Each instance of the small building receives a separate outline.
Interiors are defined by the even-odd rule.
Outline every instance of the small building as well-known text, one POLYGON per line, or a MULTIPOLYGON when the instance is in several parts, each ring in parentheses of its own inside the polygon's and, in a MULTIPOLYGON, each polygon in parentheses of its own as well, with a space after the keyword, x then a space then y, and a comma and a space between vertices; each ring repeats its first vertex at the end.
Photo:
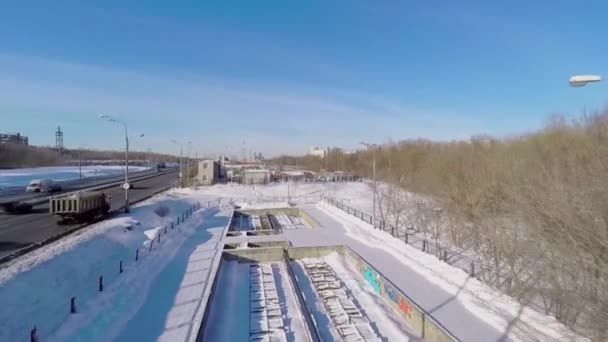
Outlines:
POLYGON ((197 180, 200 184, 205 185, 211 185, 216 183, 225 179, 223 169, 221 164, 219 161, 211 160, 204 160, 198 162, 198 169, 197 180))
POLYGON ((242 184, 250 185, 255 184, 268 184, 270 181, 270 171, 265 169, 244 169, 241 178, 242 184))

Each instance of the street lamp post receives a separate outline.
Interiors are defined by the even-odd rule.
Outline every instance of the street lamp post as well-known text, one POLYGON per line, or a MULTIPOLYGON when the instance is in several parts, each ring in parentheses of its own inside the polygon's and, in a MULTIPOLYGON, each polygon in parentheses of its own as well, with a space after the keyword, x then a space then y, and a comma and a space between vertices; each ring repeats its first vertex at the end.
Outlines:
POLYGON ((372 224, 375 229, 376 227, 376 196, 377 192, 376 171, 376 150, 379 146, 376 144, 371 144, 363 142, 361 142, 361 144, 367 147, 372 149, 373 160, 372 164, 373 180, 373 185, 374 189, 373 194, 373 209, 372 224))
MULTIPOLYGON (((108 115, 99 115, 99 117, 108 121, 122 125, 124 129, 125 133, 125 182, 123 185, 125 192, 125 206, 124 213, 130 213, 129 190, 130 186, 129 181, 129 143, 128 128, 125 122, 119 120, 108 115)), ((140 134, 139 137, 143 137, 143 134, 140 134)))
POLYGON ((183 148, 182 144, 175 140, 176 139, 172 139, 169 141, 180 146, 180 154, 179 169, 180 169, 179 173, 180 187, 183 186, 183 160, 182 162, 183 156, 183 148))
POLYGON ((108 115, 100 115, 100 118, 116 123, 123 125, 125 132, 125 182, 123 185, 125 192, 125 210, 124 208, 125 213, 129 213, 130 211, 129 194, 128 189, 129 191, 129 167, 128 169, 129 161, 128 156, 129 146, 128 129, 127 125, 123 122, 116 119, 108 115))
POLYGON ((186 162, 187 162, 186 173, 186 187, 188 187, 190 183, 190 157, 191 141, 188 141, 188 146, 186 162))

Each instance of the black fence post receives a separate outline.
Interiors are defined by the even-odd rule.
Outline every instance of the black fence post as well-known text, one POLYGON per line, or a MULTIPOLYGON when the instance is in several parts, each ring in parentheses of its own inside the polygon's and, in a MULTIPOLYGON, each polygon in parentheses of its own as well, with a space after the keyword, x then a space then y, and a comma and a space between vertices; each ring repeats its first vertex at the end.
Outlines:
POLYGON ((124 261, 120 260, 119 267, 119 273, 121 273, 122 275, 123 271, 123 262, 124 261))
POLYGON ((164 234, 167 234, 167 226, 165 226, 164 229, 164 234))
POLYGON ((172 220, 171 225, 171 229, 174 229, 174 223, 172 220))
POLYGON ((149 250, 151 253, 153 246, 153 244, 154 240, 152 240, 154 239, 150 240, 150 246, 149 250))
POLYGON ((136 249, 135 260, 136 261, 138 261, 139 257, 139 249, 140 248, 136 249))
POLYGON ((32 330, 30 332, 30 342, 38 342, 37 329, 37 328, 35 325, 32 330))
POLYGON ((475 277, 475 265, 473 261, 471 261, 470 266, 470 275, 471 277, 475 277))
POLYGON ((426 252, 427 242, 425 238, 423 241, 422 251, 425 252, 426 252))
POLYGON ((75 314, 77 312, 76 307, 76 297, 72 296, 70 302, 70 312, 71 314, 75 314))
POLYGON ((448 254, 447 249, 444 249, 443 254, 443 258, 444 262, 446 262, 447 264, 448 260, 448 254))
POLYGON ((161 241, 161 236, 160 231, 157 236, 158 236, 158 243, 162 242, 161 241))
POLYGON ((409 244, 409 235, 407 231, 405 233, 405 243, 408 244, 409 244))
POLYGON ((177 220, 177 226, 179 226, 180 222, 180 218, 178 215, 177 220))
POLYGON ((102 274, 99 278, 99 292, 103 292, 103 276, 102 274))

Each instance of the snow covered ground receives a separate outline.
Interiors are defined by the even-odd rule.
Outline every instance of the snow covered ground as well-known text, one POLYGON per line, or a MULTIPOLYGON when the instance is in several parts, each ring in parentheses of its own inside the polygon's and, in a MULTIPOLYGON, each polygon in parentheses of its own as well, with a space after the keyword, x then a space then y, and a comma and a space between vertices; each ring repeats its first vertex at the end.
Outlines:
MULTIPOLYGON (((138 308, 148 302, 149 294, 155 295, 178 288, 186 267, 190 267, 187 257, 195 253, 199 244, 213 240, 216 233, 213 229, 228 224, 227 213, 214 214, 213 208, 201 211, 179 226, 175 225, 175 218, 200 202, 206 203, 209 198, 204 196, 184 196, 173 190, 143 202, 132 208, 131 213, 95 224, 63 239, 27 254, 3 266, 0 270, 0 341, 27 340, 34 325, 41 340, 47 340, 53 333, 57 340, 85 338, 104 331, 106 337, 119 338, 133 326, 125 324, 129 318, 137 318, 138 308), (151 286, 153 280, 167 274, 173 275, 173 284, 168 281, 160 284, 161 288, 151 286), (161 206, 169 208, 169 214, 162 218, 154 212, 161 206), (75 297, 78 314, 70 316, 70 300, 75 297), (99 276, 103 276, 105 292, 98 294, 99 276), (97 327, 90 323, 97 319, 97 315, 104 316, 97 327), (120 275, 119 268, 122 260, 124 273, 120 275), (76 329, 75 321, 83 329, 76 329), (124 292, 129 296, 117 296, 124 292), (135 261, 136 252, 140 260, 135 261), (170 229, 172 221, 175 229, 170 229)), ((147 335, 158 333, 160 337, 164 330, 144 329, 147 335)), ((169 304, 157 306, 170 310, 173 297, 169 297, 169 304)))
MULTIPOLYGON (((59 166, 57 167, 44 167, 32 168, 10 169, 4 169, 0 170, 0 188, 11 187, 25 187, 31 180, 38 179, 51 179, 57 181, 63 181, 77 179, 80 177, 78 166, 59 166)), ((124 166, 104 166, 92 165, 82 167, 82 177, 96 177, 118 175, 124 174, 124 166)), ((128 171, 135 172, 145 170, 147 167, 134 166, 130 166, 128 171)))
POLYGON ((347 238, 357 241, 353 248, 398 285, 400 279, 389 274, 402 273, 408 270, 410 285, 418 288, 415 292, 401 289, 421 304, 452 332, 459 336, 470 336, 462 340, 490 341, 505 338, 515 341, 539 340, 544 341, 586 341, 587 339, 578 336, 553 317, 542 314, 528 307, 522 306, 514 299, 497 291, 460 270, 440 261, 436 258, 404 244, 387 233, 376 230, 370 225, 332 206, 318 203, 317 207, 321 212, 334 219, 344 228, 347 238), (391 264, 382 264, 374 263, 371 254, 390 254, 390 259, 396 261, 391 264), (484 333, 481 326, 486 323, 491 329, 484 333), (448 299, 437 303, 437 299, 443 297, 447 293, 448 299), (476 328, 472 331, 468 330, 472 327, 476 328), (363 245, 365 249, 356 246, 363 245))
MULTIPOLYGON (((183 224, 171 231, 170 226, 176 217, 194 205, 219 198, 247 198, 254 206, 257 199, 265 203, 273 197, 286 196, 287 183, 263 186, 219 185, 205 188, 172 190, 141 203, 128 214, 96 224, 15 260, 0 269, 0 341, 27 340, 31 328, 36 325, 39 340, 154 340, 179 341, 190 334, 200 312, 201 294, 208 282, 209 268, 220 243, 219 238, 229 222, 229 210, 201 209, 183 224), (169 207, 169 216, 161 217, 154 212, 160 206, 169 207), (69 315, 71 297, 76 297, 77 314, 69 315), (99 293, 99 275, 103 275, 104 291, 99 293), (119 273, 119 261, 123 261, 124 273, 119 273), (139 260, 135 261, 135 252, 139 251, 139 260)), ((463 341, 587 341, 573 333, 555 319, 520 305, 517 301, 470 277, 466 273, 414 248, 328 204, 310 204, 301 206, 322 226, 318 229, 286 229, 283 234, 295 246, 346 244, 365 259, 428 312, 463 341)), ((353 206, 369 203, 369 185, 364 183, 300 183, 289 186, 292 198, 322 195, 350 199, 353 206)), ((367 295, 364 283, 352 282, 347 265, 341 265, 336 260, 326 259, 325 263, 330 265, 357 298, 358 306, 368 308, 376 299, 367 295)), ((248 291, 247 298, 227 295, 216 318, 251 325, 250 312, 243 313, 231 308, 251 305, 248 291)), ((246 278, 240 279, 238 266, 229 264, 219 277, 223 290, 241 286, 251 288, 250 268, 245 271, 246 278)), ((231 326, 220 325, 215 332, 219 339, 240 340, 241 331, 231 326)), ((379 321, 377 312, 365 309, 369 321, 377 321, 376 333, 390 326, 391 320, 379 321)), ((279 297, 281 286, 275 286, 279 297)))

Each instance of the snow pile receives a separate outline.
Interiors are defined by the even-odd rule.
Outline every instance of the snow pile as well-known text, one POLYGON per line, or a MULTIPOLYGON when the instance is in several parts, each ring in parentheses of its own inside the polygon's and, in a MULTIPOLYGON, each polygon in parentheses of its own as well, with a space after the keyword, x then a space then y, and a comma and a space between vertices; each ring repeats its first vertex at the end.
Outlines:
POLYGON ((146 247, 157 235, 149 233, 151 229, 158 232, 160 227, 170 226, 171 221, 196 203, 194 199, 169 192, 145 201, 133 207, 130 214, 95 224, 56 242, 27 254, 3 266, 0 272, 0 296, 2 303, 0 310, 0 341, 26 340, 32 327, 37 326, 39 336, 47 336, 63 322, 69 314, 70 297, 76 297, 78 303, 84 303, 97 295, 99 277, 103 275, 103 281, 106 286, 114 281, 119 275, 119 262, 123 261, 124 266, 134 263, 136 250, 140 250, 140 257, 145 257, 146 247), (160 217, 153 212, 160 205, 167 206, 171 212, 165 217, 160 217))
POLYGON ((328 204, 321 203, 316 206, 326 213, 336 218, 343 224, 348 236, 361 243, 373 248, 381 248, 447 292, 452 294, 479 318, 500 331, 508 332, 508 337, 517 341, 528 341, 532 338, 547 341, 589 341, 588 339, 578 336, 553 317, 542 314, 528 307, 522 305, 512 298, 495 290, 476 279, 471 277, 465 272, 440 261, 433 256, 422 252, 394 238, 389 234, 380 230, 376 230, 370 225, 328 204))

